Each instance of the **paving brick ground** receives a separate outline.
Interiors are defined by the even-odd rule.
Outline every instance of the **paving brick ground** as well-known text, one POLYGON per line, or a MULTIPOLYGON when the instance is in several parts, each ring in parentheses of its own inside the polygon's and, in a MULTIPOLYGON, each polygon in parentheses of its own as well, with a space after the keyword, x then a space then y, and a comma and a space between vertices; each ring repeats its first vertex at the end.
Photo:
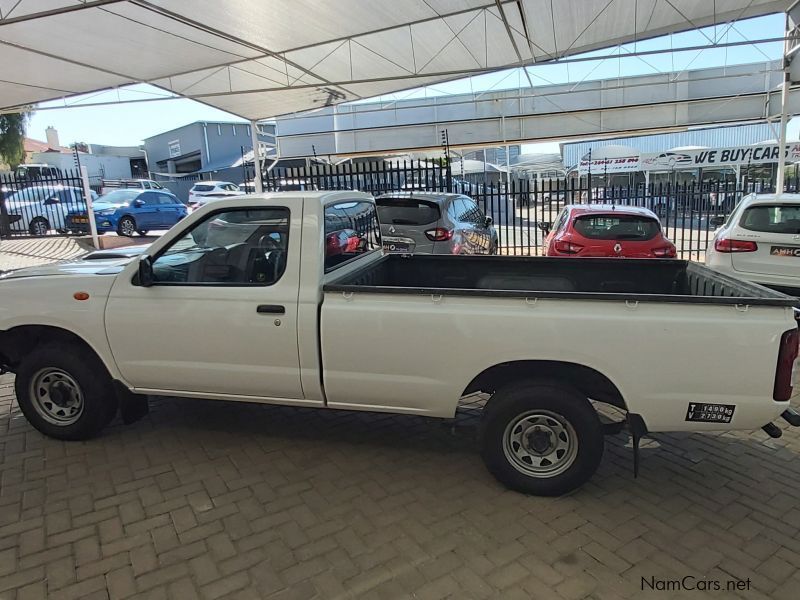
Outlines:
POLYGON ((301 598, 538 598, 549 599, 674 598, 797 599, 800 586, 800 434, 788 429, 780 440, 769 440, 764 433, 712 435, 659 435, 645 444, 640 479, 633 480, 631 452, 624 434, 608 438, 606 456, 596 477, 577 493, 558 499, 527 497, 504 489, 485 471, 476 451, 474 418, 447 422, 421 418, 284 408, 182 399, 151 399, 151 415, 132 426, 112 425, 101 438, 85 443, 63 443, 41 436, 25 422, 13 397, 11 375, 0 377, 0 600, 43 598, 301 598), (642 592, 642 579, 662 581, 687 577, 686 583, 710 580, 751 582, 747 592, 642 592))
POLYGON ((74 258, 87 252, 79 246, 74 237, 55 237, 28 238, 5 240, 0 240, 0 271, 48 263, 58 260, 74 258))

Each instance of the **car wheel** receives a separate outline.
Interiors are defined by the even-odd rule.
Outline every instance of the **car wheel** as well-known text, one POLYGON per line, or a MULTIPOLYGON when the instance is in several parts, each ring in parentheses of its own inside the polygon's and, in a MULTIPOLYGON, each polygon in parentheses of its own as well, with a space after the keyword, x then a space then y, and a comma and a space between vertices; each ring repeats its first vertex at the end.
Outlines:
POLYGON ((32 426, 45 435, 61 440, 84 440, 95 436, 112 420, 117 411, 118 401, 111 384, 111 378, 100 360, 91 352, 78 345, 66 343, 51 343, 33 350, 22 362, 16 374, 15 389, 17 400, 22 411, 32 426))
POLYGON ((132 217, 128 216, 124 216, 119 221, 117 229, 117 233, 122 236, 131 237, 133 236, 137 229, 135 221, 132 217))
POLYGON ((141 236, 145 236, 148 234, 149 230, 141 230, 141 229, 136 231, 141 236))
POLYGON ((42 236, 47 234, 50 229, 50 225, 48 221, 44 218, 40 217, 35 217, 31 222, 29 226, 29 230, 31 235, 38 236, 42 236))
POLYGON ((604 449, 604 433, 599 417, 587 398, 571 387, 554 381, 534 381, 515 384, 497 391, 490 400, 485 410, 481 442, 483 459, 490 472, 507 487, 525 493, 544 496, 558 496, 574 490, 590 479, 599 465, 604 449))

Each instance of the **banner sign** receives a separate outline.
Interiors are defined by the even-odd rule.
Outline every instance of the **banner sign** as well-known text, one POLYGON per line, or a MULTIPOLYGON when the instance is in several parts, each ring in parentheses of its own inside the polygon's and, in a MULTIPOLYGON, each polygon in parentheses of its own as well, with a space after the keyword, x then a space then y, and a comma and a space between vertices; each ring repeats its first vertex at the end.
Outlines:
MULTIPOLYGON (((749 146, 727 147, 708 149, 693 149, 669 151, 660 153, 644 153, 639 156, 588 160, 588 156, 579 163, 579 174, 584 175, 590 173, 600 175, 624 172, 647 171, 666 171, 703 168, 712 168, 724 166, 743 166, 779 162, 780 156, 778 144, 758 144, 749 146)), ((800 161, 800 143, 795 142, 786 145, 785 158, 786 163, 800 161)))

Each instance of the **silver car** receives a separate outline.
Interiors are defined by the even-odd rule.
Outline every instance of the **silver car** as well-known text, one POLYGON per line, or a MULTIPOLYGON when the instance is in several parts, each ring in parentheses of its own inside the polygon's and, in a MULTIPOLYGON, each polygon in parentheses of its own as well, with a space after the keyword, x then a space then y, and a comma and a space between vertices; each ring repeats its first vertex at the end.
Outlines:
POLYGON ((376 200, 384 251, 388 253, 411 254, 498 254, 498 235, 492 224, 492 219, 484 214, 475 201, 465 195, 433 192, 399 192, 381 195, 376 200))

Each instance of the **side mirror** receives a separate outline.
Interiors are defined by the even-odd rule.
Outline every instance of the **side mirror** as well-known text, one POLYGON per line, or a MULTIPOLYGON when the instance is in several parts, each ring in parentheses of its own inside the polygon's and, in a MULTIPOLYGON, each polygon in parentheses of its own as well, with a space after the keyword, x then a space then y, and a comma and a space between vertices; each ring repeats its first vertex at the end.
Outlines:
POLYGON ((725 223, 726 218, 723 216, 714 216, 709 218, 709 223, 712 227, 717 228, 721 226, 725 223))
POLYGON ((132 201, 132 204, 133 206, 138 208, 144 206, 144 202, 142 200, 136 199, 132 201))
POLYGON ((138 264, 138 284, 143 287, 149 287, 153 285, 154 279, 152 261, 150 256, 145 255, 140 258, 138 264))
POLYGON ((553 223, 541 221, 537 223, 537 227, 546 235, 549 234, 552 228, 552 224, 553 223))
POLYGON ((490 216, 486 216, 485 219, 485 227, 488 227, 492 225, 493 223, 493 218, 490 216))

